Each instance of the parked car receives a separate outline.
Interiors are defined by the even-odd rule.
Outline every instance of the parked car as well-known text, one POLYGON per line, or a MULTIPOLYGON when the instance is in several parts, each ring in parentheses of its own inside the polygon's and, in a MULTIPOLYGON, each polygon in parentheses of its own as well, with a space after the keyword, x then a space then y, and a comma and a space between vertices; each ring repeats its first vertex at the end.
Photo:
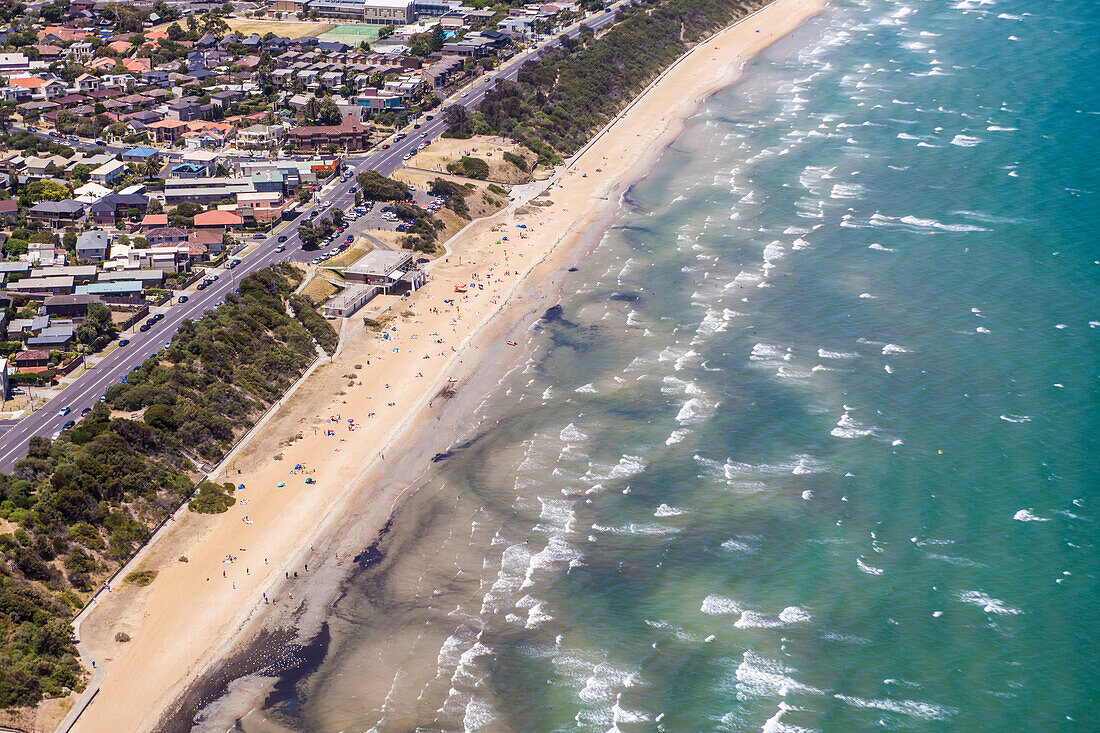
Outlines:
POLYGON ((51 440, 58 440, 61 434, 61 431, 55 431, 51 436, 51 440))
POLYGON ((189 298, 185 295, 181 295, 177 300, 178 303, 181 304, 188 302, 189 298))
POLYGON ((156 313, 153 317, 153 321, 156 322, 161 320, 165 317, 163 313, 156 313))
POLYGON ((81 416, 83 417, 87 415, 92 411, 92 407, 85 407, 81 412, 81 416))
POLYGON ((128 345, 129 341, 128 339, 120 339, 117 346, 122 347, 128 345))
POLYGON ((150 326, 148 323, 144 323, 139 327, 139 331, 144 332, 146 332, 150 330, 150 326))
POLYGON ((64 425, 62 429, 63 430, 68 430, 75 426, 75 421, 73 420, 68 420, 64 425))
POLYGON ((266 235, 262 233, 255 233, 252 238, 260 240, 264 239, 266 235))

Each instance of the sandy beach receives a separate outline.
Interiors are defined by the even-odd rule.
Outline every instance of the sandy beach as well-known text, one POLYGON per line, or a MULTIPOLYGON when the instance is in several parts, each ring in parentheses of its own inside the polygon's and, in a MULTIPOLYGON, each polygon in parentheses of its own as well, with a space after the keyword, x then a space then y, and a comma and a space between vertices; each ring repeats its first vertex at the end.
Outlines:
POLYGON ((393 307, 384 331, 367 330, 359 313, 345 325, 340 351, 316 370, 226 466, 218 479, 244 484, 236 505, 220 516, 184 515, 145 554, 137 565, 159 573, 151 586, 113 588, 79 627, 86 665, 105 670, 100 690, 74 727, 79 731, 135 731, 156 729, 167 711, 198 702, 181 696, 200 678, 260 630, 296 627, 307 634, 331 599, 313 590, 346 574, 354 558, 385 525, 402 493, 428 467, 432 455, 452 444, 465 428, 463 419, 523 355, 528 329, 545 309, 555 304, 565 271, 595 244, 614 218, 621 192, 648 171, 703 99, 735 81, 747 60, 821 10, 826 0, 779 0, 699 46, 673 67, 574 160, 548 180, 517 191, 520 202, 474 224, 450 242, 451 253, 436 263, 427 286, 393 307), (132 641, 115 642, 117 632, 126 632, 132 641))

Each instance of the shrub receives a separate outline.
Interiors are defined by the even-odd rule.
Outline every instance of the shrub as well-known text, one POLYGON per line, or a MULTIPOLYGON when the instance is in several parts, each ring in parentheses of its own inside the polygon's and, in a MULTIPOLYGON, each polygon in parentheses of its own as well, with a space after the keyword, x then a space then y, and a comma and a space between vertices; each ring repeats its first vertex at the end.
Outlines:
POLYGON ((124 580, 140 587, 145 587, 151 584, 157 575, 157 571, 145 570, 137 570, 129 573, 124 580))
POLYGON ((220 486, 204 479, 199 485, 197 496, 188 503, 189 510, 198 513, 208 514, 225 513, 236 501, 232 495, 234 488, 231 483, 226 483, 220 486))

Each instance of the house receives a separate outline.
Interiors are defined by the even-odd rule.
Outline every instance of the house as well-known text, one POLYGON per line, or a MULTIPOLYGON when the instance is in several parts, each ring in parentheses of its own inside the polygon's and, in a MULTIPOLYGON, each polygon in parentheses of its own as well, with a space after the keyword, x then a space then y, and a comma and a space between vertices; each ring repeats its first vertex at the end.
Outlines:
POLYGON ((34 98, 48 100, 66 93, 67 87, 64 81, 54 78, 44 78, 32 76, 25 77, 14 77, 9 79, 9 84, 29 90, 34 98))
POLYGON ((331 145, 340 148, 351 150, 362 150, 370 147, 370 131, 368 127, 362 124, 352 116, 345 116, 341 124, 334 126, 303 126, 291 128, 288 134, 288 141, 301 150, 318 150, 331 145))
POLYGON ((88 73, 84 73, 77 77, 75 81, 76 87, 80 92, 97 91, 99 90, 101 84, 99 78, 88 73))
POLYGON ((125 174, 126 170, 126 164, 120 161, 112 160, 91 171, 91 180, 104 186, 110 186, 125 174))
POLYGON ((86 319, 88 307, 91 303, 102 303, 96 295, 74 295, 60 295, 47 297, 43 305, 45 312, 48 316, 78 320, 86 319))
POLYGON ((284 200, 281 192, 259 192, 243 193, 237 195, 237 212, 243 218, 259 223, 264 223, 281 218, 284 200))
POLYGON ((165 119, 146 125, 146 130, 150 135, 155 143, 173 143, 181 138, 183 134, 187 131, 187 123, 177 120, 165 119))
POLYGON ((202 107, 196 98, 186 97, 170 101, 167 105, 167 117, 170 119, 185 122, 200 118, 202 114, 202 107))
POLYGON ((129 91, 134 87, 136 80, 131 76, 127 74, 108 74, 103 76, 102 81, 103 86, 107 88, 119 89, 129 91))
POLYGON ((138 146, 121 153, 122 161, 129 163, 144 163, 151 160, 156 160, 161 153, 157 150, 152 148, 138 146))
POLYGON ((76 250, 77 259, 81 261, 100 262, 106 259, 110 248, 109 239, 106 232, 102 230, 91 230, 77 235, 76 250))
POLYGON ((11 221, 17 217, 18 211, 18 202, 14 199, 8 199, 4 200, 0 200, 0 220, 11 221))
POLYGON ((170 83, 170 79, 168 73, 163 71, 146 68, 143 71, 140 67, 148 65, 149 59, 123 59, 123 65, 128 70, 140 74, 141 81, 143 85, 167 87, 170 83), (140 63, 144 60, 145 64, 140 63))
POLYGON ((166 227, 168 224, 167 214, 163 213, 158 214, 146 214, 140 223, 142 229, 147 230, 162 227, 166 227))
POLYGON ((73 325, 62 325, 50 326, 42 330, 39 334, 28 339, 27 344, 29 348, 38 348, 62 350, 69 346, 73 340, 75 330, 73 325))
POLYGON ((278 125, 265 125, 259 124, 240 130, 237 135, 237 147, 245 149, 268 149, 280 146, 285 136, 285 129, 278 125))
MULTIPOLYGON (((11 76, 23 72, 28 72, 30 68, 30 62, 28 57, 22 53, 2 53, 0 56, 0 75, 7 76, 11 76)), ((39 54, 39 58, 42 58, 41 49, 37 49, 39 54)))
POLYGON ((46 223, 55 228, 59 228, 74 224, 85 216, 85 204, 71 199, 56 202, 50 201, 44 201, 34 205, 27 212, 26 216, 28 220, 40 221, 46 223))
POLYGON ((96 295, 106 304, 128 305, 142 303, 142 283, 134 280, 120 280, 122 281, 99 282, 78 286, 75 295, 96 295))
POLYGON ((187 230, 176 227, 161 227, 148 230, 145 236, 150 245, 186 243, 187 239, 187 230))
POLYGON ((230 211, 219 210, 198 213, 194 216, 194 227, 198 229, 240 229, 243 225, 243 218, 237 214, 230 211))
POLYGON ((225 249, 224 244, 224 231, 216 229, 195 229, 190 232, 188 236, 188 245, 193 248, 202 247, 212 254, 216 254, 220 253, 225 249))
POLYGON ((147 206, 148 198, 140 194, 131 194, 113 193, 91 205, 90 209, 93 219, 97 224, 117 225, 122 222, 132 219, 135 209, 138 216, 143 216, 147 206))
POLYGON ((48 369, 50 356, 48 351, 37 349, 29 349, 17 352, 13 355, 11 360, 14 365, 17 372, 40 372, 48 369))
POLYGON ((56 264, 60 265, 65 263, 65 251, 52 243, 32 242, 28 243, 28 251, 27 258, 29 262, 49 266, 56 264))
POLYGON ((9 291, 28 295, 33 298, 42 299, 49 295, 66 294, 72 294, 74 287, 74 277, 70 276, 30 277, 24 278, 7 286, 9 291))
POLYGON ((106 187, 94 182, 89 182, 74 190, 74 199, 83 203, 92 204, 101 199, 112 192, 112 189, 106 187))

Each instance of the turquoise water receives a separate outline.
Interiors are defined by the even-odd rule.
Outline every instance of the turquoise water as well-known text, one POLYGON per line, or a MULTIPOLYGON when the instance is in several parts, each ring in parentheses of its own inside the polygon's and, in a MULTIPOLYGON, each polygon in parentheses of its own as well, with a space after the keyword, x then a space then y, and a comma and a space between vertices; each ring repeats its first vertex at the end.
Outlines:
POLYGON ((649 177, 624 197, 624 216, 569 281, 561 312, 532 336, 536 354, 479 410, 471 442, 435 468, 396 518, 380 563, 354 577, 332 620, 327 659, 264 715, 294 730, 677 731, 1100 730, 1096 447, 1100 329, 1100 247, 1097 237, 1100 8, 1091 2, 865 0, 839 3, 753 64, 743 82, 711 99, 649 177))

